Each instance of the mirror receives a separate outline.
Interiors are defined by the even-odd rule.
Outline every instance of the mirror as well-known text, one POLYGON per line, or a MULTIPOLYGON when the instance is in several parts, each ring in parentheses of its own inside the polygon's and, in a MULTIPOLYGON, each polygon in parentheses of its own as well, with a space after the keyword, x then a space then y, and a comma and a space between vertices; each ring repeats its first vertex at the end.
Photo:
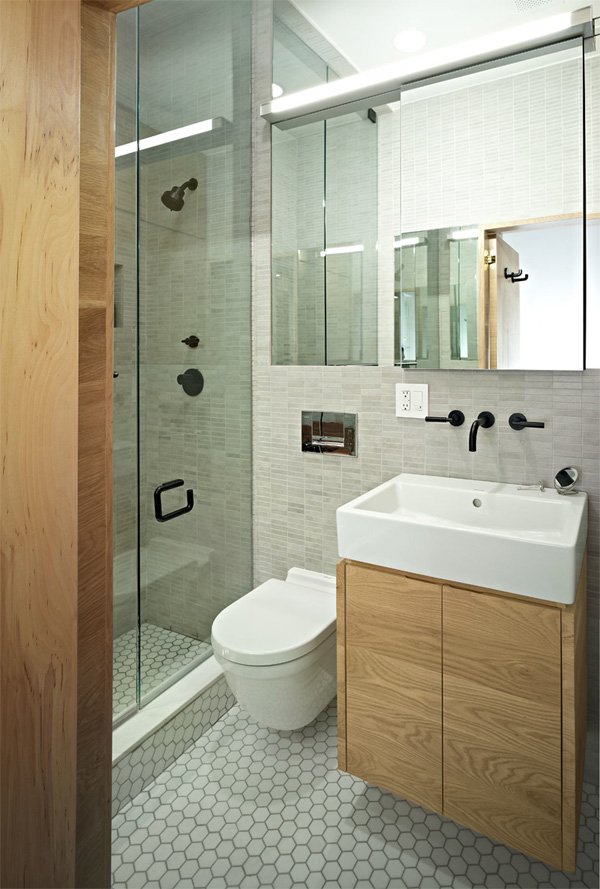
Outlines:
MULTIPOLYGON (((294 126, 273 125, 273 364, 397 364, 407 369, 580 370, 585 365, 584 64, 589 97, 600 87, 600 65, 580 39, 529 54, 507 56, 486 68, 465 68, 447 78, 409 83, 396 97, 344 115, 294 126), (317 184, 309 206, 308 193, 317 184)), ((378 0, 353 3, 275 0, 273 95, 326 84, 381 64, 420 56, 392 45, 394 4, 378 0)), ((488 4, 482 17, 480 2, 464 2, 443 12, 430 0, 424 0, 415 14, 428 27, 426 52, 542 17, 539 10, 516 10, 514 2, 488 4)), ((600 177, 588 175, 587 367, 600 364, 600 346, 590 334, 589 319, 600 317, 599 268, 591 245, 600 241, 600 177)), ((599 131, 600 103, 588 101, 589 134, 599 131)), ((544 14, 579 6, 569 0, 548 0, 544 14)))
POLYGON ((581 45, 538 58, 518 61, 403 93, 398 112, 401 116, 400 164, 401 230, 397 243, 404 244, 418 233, 423 245, 397 250, 395 297, 402 302, 410 301, 414 276, 411 253, 427 255, 428 275, 425 299, 416 295, 417 309, 414 319, 402 304, 396 315, 396 362, 407 368, 577 370, 584 368, 584 315, 583 56, 581 45), (415 352, 409 344, 427 340, 427 349, 415 352))
POLYGON ((395 361, 405 367, 438 368, 443 366, 452 367, 455 362, 466 362, 476 369, 479 365, 478 327, 479 323, 479 298, 477 274, 479 249, 479 230, 475 225, 460 229, 449 228, 408 232, 395 239, 395 328, 397 332, 395 361))
POLYGON ((303 365, 377 365, 377 123, 366 115, 353 114, 284 131, 273 129, 272 154, 272 363, 303 365))
POLYGON ((554 486, 559 494, 570 494, 577 493, 573 489, 579 477, 579 474, 577 469, 573 467, 566 467, 557 472, 554 478, 554 486))

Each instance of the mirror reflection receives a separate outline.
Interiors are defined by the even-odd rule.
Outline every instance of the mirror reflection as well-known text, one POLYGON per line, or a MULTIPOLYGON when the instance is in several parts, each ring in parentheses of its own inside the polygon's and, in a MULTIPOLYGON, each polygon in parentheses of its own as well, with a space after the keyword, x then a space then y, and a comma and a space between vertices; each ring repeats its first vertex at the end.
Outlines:
POLYGON ((417 300, 414 325, 404 304, 411 299, 414 274, 405 246, 396 262, 400 307, 396 315, 396 362, 410 368, 577 369, 583 368, 583 54, 581 46, 518 62, 404 93, 396 114, 400 114, 401 214, 400 244, 419 231, 423 245, 408 249, 427 258, 426 297, 417 300), (411 348, 413 339, 421 345, 421 353, 411 348))
POLYGON ((395 324, 398 335, 396 342, 396 363, 408 367, 434 368, 454 366, 456 362, 469 362, 471 367, 479 367, 479 325, 480 319, 478 279, 479 230, 475 225, 459 229, 450 228, 406 233, 395 240, 395 324))
MULTIPOLYGON (((585 244, 584 229, 584 69, 585 65, 589 133, 600 125, 600 104, 592 100, 600 85, 600 58, 580 38, 525 54, 514 54, 479 68, 468 68, 406 85, 397 98, 370 96, 371 105, 340 116, 340 108, 316 120, 273 124, 273 362, 288 364, 396 364, 409 369, 489 369, 576 370, 584 367, 585 244)), ((367 23, 364 4, 331 2, 275 0, 273 95, 315 87, 376 67, 363 36, 390 19, 394 4, 374 0, 367 23)), ((427 35, 427 51, 457 43, 459 25, 474 37, 540 17, 539 11, 517 11, 495 3, 495 21, 468 18, 465 2, 427 35)), ((598 241, 597 215, 600 208, 600 176, 588 162, 588 270, 597 264, 590 247, 598 241)), ((588 272, 587 320, 600 313, 600 295, 588 272)), ((375 53, 380 63, 406 58, 409 51, 400 39, 392 49, 375 53)), ((588 366, 594 366, 596 347, 588 325, 588 366)), ((423 0, 423 16, 431 24, 431 1, 423 0)))
POLYGON ((321 365, 377 364, 377 127, 374 115, 353 114, 284 131, 273 129, 272 180, 272 359, 273 364, 321 365))

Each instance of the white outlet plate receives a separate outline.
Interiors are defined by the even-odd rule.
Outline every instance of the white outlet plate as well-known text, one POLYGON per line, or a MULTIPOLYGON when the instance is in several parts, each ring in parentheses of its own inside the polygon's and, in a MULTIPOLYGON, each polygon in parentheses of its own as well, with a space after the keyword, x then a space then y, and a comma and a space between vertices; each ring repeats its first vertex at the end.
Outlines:
POLYGON ((400 383, 396 385, 396 416, 405 418, 424 419, 428 412, 428 384, 420 384, 400 383))

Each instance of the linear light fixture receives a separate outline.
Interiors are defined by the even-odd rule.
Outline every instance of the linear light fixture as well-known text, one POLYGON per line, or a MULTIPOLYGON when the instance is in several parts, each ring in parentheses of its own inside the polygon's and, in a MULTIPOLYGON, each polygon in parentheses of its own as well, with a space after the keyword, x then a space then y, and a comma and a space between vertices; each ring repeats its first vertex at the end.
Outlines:
POLYGON ((417 236, 411 236, 409 237, 402 238, 394 240, 394 248, 398 249, 410 247, 414 247, 426 244, 427 242, 426 238, 417 236))
POLYGON ((115 157, 119 157, 137 152, 139 146, 140 151, 188 138, 195 135, 209 132, 217 128, 221 124, 222 118, 217 118, 201 121, 148 137, 141 140, 123 144, 115 147, 115 157))
POLYGON ((500 59, 512 54, 545 49, 551 44, 577 37, 591 37, 593 32, 593 18, 590 6, 577 11, 560 13, 421 54, 415 58, 406 59, 273 99, 261 106, 261 116, 273 124, 296 125, 301 118, 303 123, 350 112, 366 104, 384 104, 398 99, 400 89, 410 84, 437 77, 451 76, 459 70, 477 65, 497 64, 500 59))
POLYGON ((463 229, 452 231, 447 237, 447 239, 453 241, 457 241, 475 239, 479 237, 479 228, 470 228, 468 229, 463 229))
POLYGON ((360 253, 364 252, 364 244, 354 244, 356 245, 351 245, 327 248, 319 253, 321 258, 328 256, 343 254, 360 253))

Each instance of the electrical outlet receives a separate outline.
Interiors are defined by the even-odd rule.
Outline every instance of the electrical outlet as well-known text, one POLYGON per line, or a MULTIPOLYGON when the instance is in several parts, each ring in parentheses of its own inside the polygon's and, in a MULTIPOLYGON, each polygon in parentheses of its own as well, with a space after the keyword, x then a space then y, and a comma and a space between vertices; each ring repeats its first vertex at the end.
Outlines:
POLYGON ((396 416, 405 418, 424 419, 428 412, 428 384, 409 384, 403 383, 396 385, 396 416))

